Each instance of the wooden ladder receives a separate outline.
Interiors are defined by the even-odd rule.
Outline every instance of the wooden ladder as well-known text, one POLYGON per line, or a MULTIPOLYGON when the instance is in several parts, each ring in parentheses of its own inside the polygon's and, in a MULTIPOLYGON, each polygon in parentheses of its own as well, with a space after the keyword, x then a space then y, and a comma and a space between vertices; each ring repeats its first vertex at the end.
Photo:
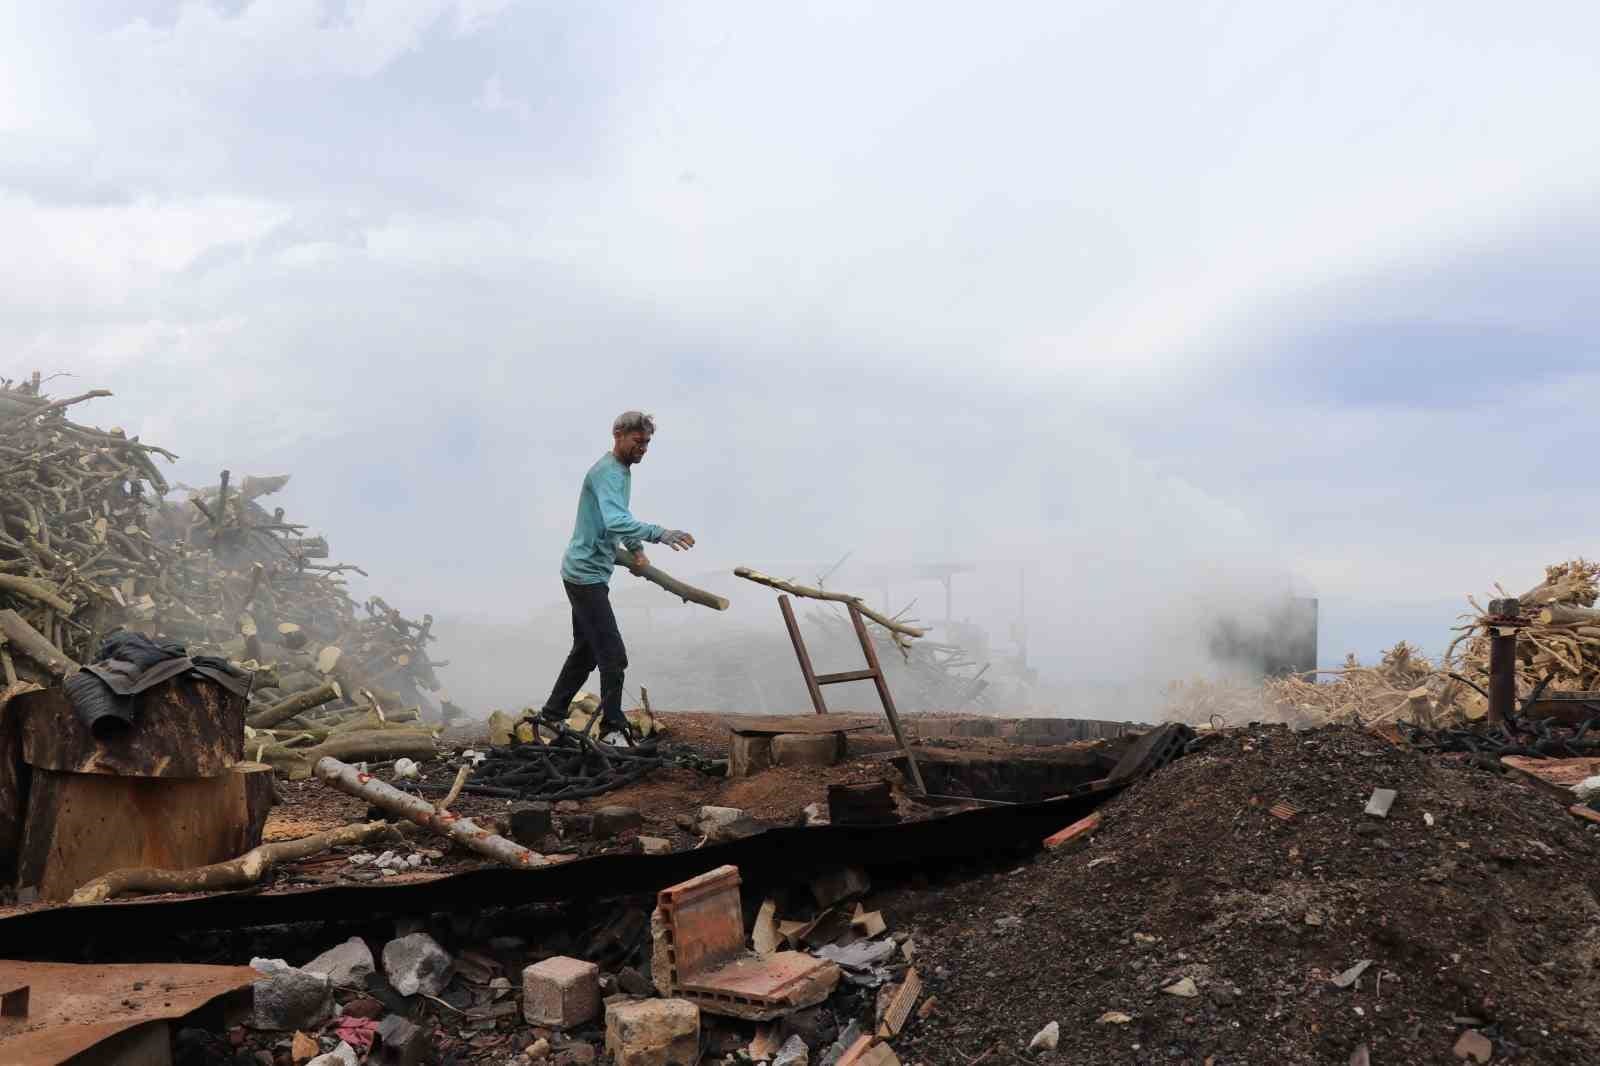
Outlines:
POLYGON ((906 758, 911 778, 919 792, 924 796, 928 794, 917 762, 902 728, 891 693, 866 626, 864 617, 854 602, 845 603, 868 665, 868 669, 847 671, 819 675, 815 672, 788 595, 782 593, 778 598, 781 613, 795 650, 802 674, 817 715, 829 713, 820 687, 826 685, 865 680, 873 681, 895 738, 906 758))

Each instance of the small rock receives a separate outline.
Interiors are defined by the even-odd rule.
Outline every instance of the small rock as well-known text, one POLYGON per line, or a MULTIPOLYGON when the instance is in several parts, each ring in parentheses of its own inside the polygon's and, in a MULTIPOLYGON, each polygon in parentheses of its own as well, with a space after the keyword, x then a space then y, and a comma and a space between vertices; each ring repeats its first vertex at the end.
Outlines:
POLYGON ((290 967, 284 961, 257 958, 251 960, 251 966, 265 976, 253 984, 253 1003, 252 1028, 285 1031, 317 1028, 331 1016, 333 1011, 332 984, 327 976, 290 967))
POLYGON ((1172 984, 1161 989, 1162 993, 1184 998, 1193 998, 1198 997, 1199 991, 1195 982, 1190 977, 1184 977, 1172 984))
POLYGON ((542 840, 552 832, 552 808, 548 803, 537 802, 515 806, 509 813, 509 825, 510 837, 528 847, 542 840))
POLYGON ((296 1031, 293 1035, 290 1052, 291 1061, 298 1065, 309 1061, 320 1054, 321 1050, 317 1040, 313 1037, 301 1031, 296 1031))
POLYGON ((359 1061, 356 1051, 348 1043, 341 1041, 333 1051, 318 1056, 310 1060, 307 1066, 359 1066, 359 1061))
POLYGON ((694 829, 703 835, 709 835, 711 830, 719 826, 727 825, 746 817, 746 813, 743 809, 709 805, 701 807, 694 823, 694 829))
POLYGON ((453 972, 453 959, 428 933, 416 932, 389 942, 383 949, 382 959, 385 976, 399 994, 408 996, 420 993, 437 996, 448 983, 453 972))
POLYGON ((670 840, 664 838, 649 836, 638 836, 637 840, 643 854, 650 855, 657 855, 668 854, 673 850, 670 840))
POLYGON ((524 1056, 531 1060, 541 1060, 549 1056, 551 1049, 549 1039, 540 1038, 524 1049, 524 1056))
POLYGON ((626 831, 639 828, 642 824, 642 816, 636 808, 622 805, 607 805, 599 808, 593 814, 591 832, 595 837, 604 838, 614 837, 626 831))
POLYGON ((798 1035, 791 1035, 778 1051, 772 1061, 772 1066, 809 1066, 809 1048, 803 1039, 798 1035))
POLYGON ((1040 1050, 1055 1050, 1059 1044, 1060 1028, 1058 1021, 1051 1021, 1033 1036, 1028 1047, 1029 1051, 1040 1050))
POLYGON ((1097 1020, 1099 1024, 1106 1024, 1125 1025, 1131 1023, 1132 1017, 1125 1013, 1118 1011, 1107 1011, 1100 1016, 1097 1020))
POLYGON ((1461 1060, 1470 1060, 1478 1064, 1488 1063, 1493 1055, 1493 1045, 1479 1030, 1471 1029, 1462 1033, 1454 1047, 1454 1055, 1461 1060))
POLYGON ((830 819, 826 809, 821 803, 812 803, 802 809, 802 825, 808 826, 830 825, 830 819))
POLYGON ((322 953, 301 968, 308 972, 325 974, 335 985, 349 987, 363 987, 367 976, 375 971, 374 957, 366 944, 359 936, 350 939, 322 953))
POLYGON ((346 1017, 369 1019, 375 1019, 381 1016, 385 1010, 384 1005, 376 999, 369 996, 363 996, 344 1005, 342 1015, 346 1017))
POLYGON ((587 1043, 576 1043, 567 1046, 557 1053, 553 1061, 553 1066, 592 1066, 598 1060, 598 1051, 594 1045, 587 1043))
POLYGON ((1371 1066, 1369 1049, 1365 1043, 1361 1043, 1352 1053, 1349 1060, 1349 1066, 1371 1066))
POLYGON ((1348 969, 1332 979, 1332 983, 1339 988, 1348 988, 1355 984, 1366 970, 1373 964, 1371 959, 1359 961, 1348 969))
POLYGON ((388 1066, 412 1066, 425 1060, 429 1051, 429 1035, 427 1031, 397 1015, 390 1015, 380 1023, 376 1035, 377 1044, 382 1050, 382 1056, 377 1060, 388 1066))

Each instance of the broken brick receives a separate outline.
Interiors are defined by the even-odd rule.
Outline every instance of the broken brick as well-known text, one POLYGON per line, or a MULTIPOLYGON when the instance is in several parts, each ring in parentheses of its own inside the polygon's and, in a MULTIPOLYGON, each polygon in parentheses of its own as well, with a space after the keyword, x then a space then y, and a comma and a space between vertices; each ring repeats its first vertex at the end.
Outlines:
POLYGON ((1102 820, 1102 814, 1097 811, 1075 822, 1044 839, 1043 846, 1050 849, 1056 849, 1072 843, 1081 841, 1098 829, 1102 820))

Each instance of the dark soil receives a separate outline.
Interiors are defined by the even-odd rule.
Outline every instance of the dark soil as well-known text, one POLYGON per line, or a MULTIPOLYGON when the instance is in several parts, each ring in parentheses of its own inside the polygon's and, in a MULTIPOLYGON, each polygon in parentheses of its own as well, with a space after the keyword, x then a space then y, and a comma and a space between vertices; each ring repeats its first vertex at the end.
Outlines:
POLYGON ((1107 804, 1103 824, 1090 844, 972 880, 888 891, 878 898, 896 930, 910 930, 933 1009, 893 1042, 903 1062, 936 1065, 1026 1061, 1227 1066, 1238 1064, 1344 1063, 1365 1043, 1373 1066, 1458 1062, 1452 1050, 1463 1031, 1477 1028, 1494 1043, 1494 1062, 1570 1064, 1600 1062, 1600 833, 1570 818, 1553 798, 1508 779, 1397 748, 1368 733, 1340 726, 1302 733, 1264 725, 1223 735, 1107 804), (1386 821, 1362 813, 1375 786, 1399 790, 1386 821), (1056 1052, 1027 1052, 1030 1037, 1053 1019, 1061 1028, 1056 1052), (1331 979, 1363 959, 1373 961, 1354 987, 1338 988, 1331 979), (1267 812, 1280 799, 1304 809, 1287 824, 1267 812), (1187 976, 1199 997, 1183 999, 1160 990, 1187 976), (1099 1020, 1110 1011, 1132 1017, 1123 1025, 1099 1020))

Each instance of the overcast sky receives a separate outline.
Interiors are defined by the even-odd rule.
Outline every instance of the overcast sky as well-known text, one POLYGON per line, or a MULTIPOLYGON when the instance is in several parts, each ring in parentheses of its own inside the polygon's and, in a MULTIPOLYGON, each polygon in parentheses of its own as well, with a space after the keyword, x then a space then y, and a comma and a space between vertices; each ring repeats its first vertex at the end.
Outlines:
MULTIPOLYGON (((848 551, 859 561, 978 560, 961 606, 998 627, 1026 559, 1036 652, 1063 673, 1129 671, 1183 604, 1284 575, 1324 600, 1324 660, 1405 637, 1438 648, 1465 593, 1534 583, 1544 563, 1594 550, 1600 200, 1599 9, 1592 4, 1156 2, 815 4, 296 0, 160 2, 7 4, 0 21, 0 375, 63 370, 118 394, 80 414, 180 451, 179 477, 210 480, 218 469, 295 474, 282 503, 374 573, 372 586, 409 609, 515 618, 561 597, 555 576, 580 480, 625 406, 654 410, 661 430, 635 481, 636 514, 697 533, 702 545, 678 570, 823 565, 848 551), (1088 651, 1112 631, 1113 656, 1088 651)), ((754 595, 749 616, 769 625, 770 602, 754 595)))

